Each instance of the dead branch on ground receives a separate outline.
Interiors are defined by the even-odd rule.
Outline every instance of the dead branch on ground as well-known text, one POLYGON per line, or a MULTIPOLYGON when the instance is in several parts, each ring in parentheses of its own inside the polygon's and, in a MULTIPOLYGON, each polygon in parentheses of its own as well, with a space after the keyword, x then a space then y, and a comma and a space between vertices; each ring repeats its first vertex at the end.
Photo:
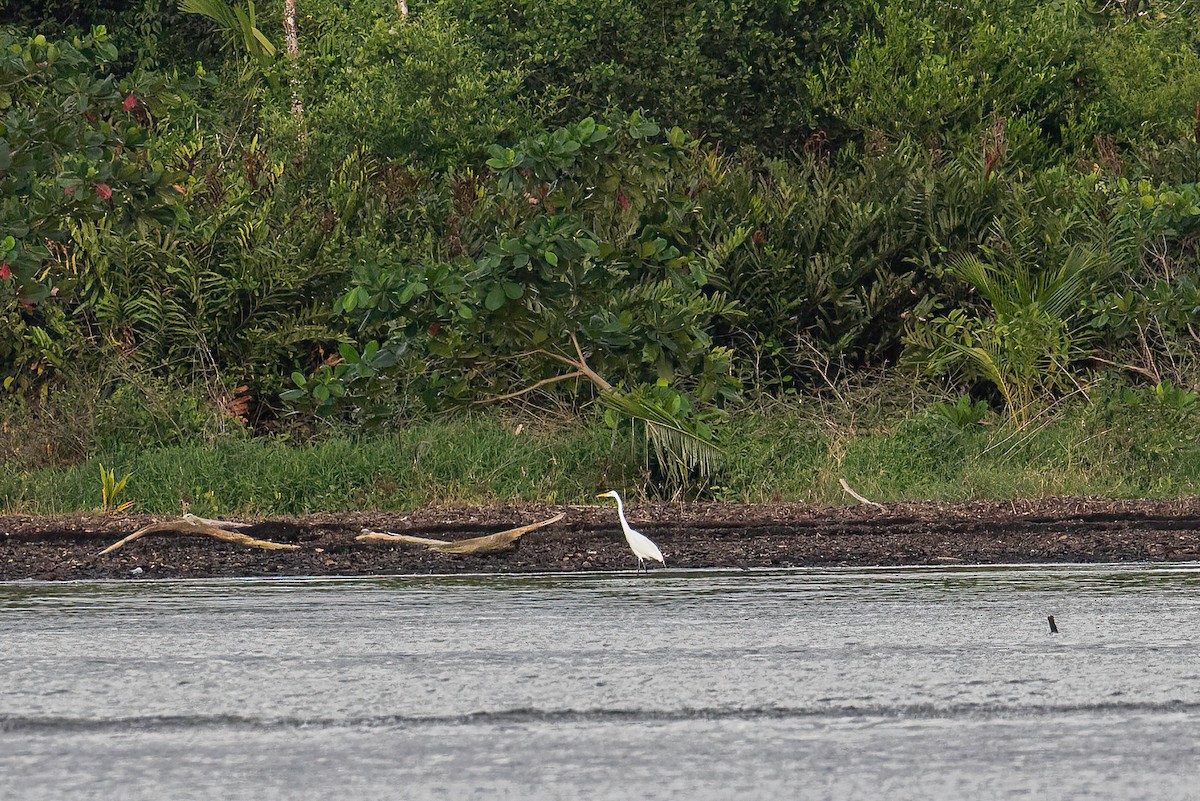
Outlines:
POLYGON ((250 528, 255 524, 247 522, 223 521, 206 518, 189 513, 183 514, 183 521, 191 523, 197 523, 224 529, 233 529, 250 528))
POLYGON ((839 478, 839 482, 844 491, 861 503, 879 508, 883 508, 882 504, 869 500, 851 488, 844 478, 839 478))
POLYGON ((222 526, 237 527, 245 527, 252 524, 213 521, 189 515, 182 520, 162 522, 146 526, 105 549, 97 555, 103 556, 110 553, 137 539, 149 534, 167 533, 186 534, 198 534, 229 542, 267 550, 297 550, 301 546, 256 539, 235 531, 228 530, 222 526))
POLYGON ((528 533, 560 521, 565 517, 565 513, 560 513, 554 517, 543 521, 475 538, 455 541, 446 541, 393 533, 365 531, 355 539, 359 541, 382 542, 395 542, 425 546, 430 550, 442 553, 480 555, 505 552, 516 548, 521 537, 528 533))
POLYGON ((408 544, 431 546, 438 545, 449 545, 449 541, 409 535, 397 534, 390 532, 377 532, 363 529, 363 533, 355 537, 356 541, 373 542, 398 542, 408 544))

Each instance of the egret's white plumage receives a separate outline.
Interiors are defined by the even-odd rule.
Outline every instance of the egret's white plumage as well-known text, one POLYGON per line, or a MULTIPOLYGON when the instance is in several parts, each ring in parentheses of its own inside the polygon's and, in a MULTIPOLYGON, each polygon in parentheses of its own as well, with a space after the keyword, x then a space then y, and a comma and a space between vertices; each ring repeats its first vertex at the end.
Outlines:
POLYGON ((649 559, 665 564, 664 558, 658 547, 647 537, 630 527, 624 513, 622 500, 616 490, 603 493, 596 497, 613 497, 617 503, 619 519, 626 539, 638 561, 639 570, 644 567, 644 560, 649 559))

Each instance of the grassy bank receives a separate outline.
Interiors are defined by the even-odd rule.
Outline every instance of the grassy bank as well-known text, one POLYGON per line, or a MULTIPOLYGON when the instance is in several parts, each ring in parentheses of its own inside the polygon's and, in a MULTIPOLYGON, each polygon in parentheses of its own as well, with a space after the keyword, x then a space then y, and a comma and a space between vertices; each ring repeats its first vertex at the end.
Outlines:
MULTIPOLYGON (((415 424, 387 434, 354 438, 332 435, 302 446, 261 439, 220 438, 211 443, 131 450, 111 449, 69 466, 35 467, 11 462, 0 467, 0 511, 38 514, 92 510, 100 506, 99 464, 131 477, 119 500, 133 500, 142 512, 264 515, 372 509, 402 510, 437 504, 479 504, 493 502, 588 503, 600 489, 616 487, 634 498, 668 494, 648 471, 641 444, 627 434, 571 419, 505 418, 489 415, 415 424)), ((1045 409, 1022 428, 991 415, 935 403, 921 410, 889 411, 885 403, 808 400, 778 403, 737 414, 729 425, 724 469, 700 497, 733 502, 802 501, 827 505, 850 502, 838 483, 842 477, 866 497, 882 501, 929 499, 965 500, 1087 495, 1121 498, 1170 498, 1200 493, 1200 449, 1194 435, 1200 415, 1194 403, 1175 409, 1148 392, 1123 390, 1045 409)))

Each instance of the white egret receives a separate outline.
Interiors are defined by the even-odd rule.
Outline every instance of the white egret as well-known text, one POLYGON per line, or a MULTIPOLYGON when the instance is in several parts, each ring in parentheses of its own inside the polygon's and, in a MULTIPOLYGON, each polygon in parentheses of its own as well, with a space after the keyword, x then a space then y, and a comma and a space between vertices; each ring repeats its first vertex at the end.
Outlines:
POLYGON ((613 497, 617 503, 619 519, 626 539, 638 561, 639 570, 644 569, 644 560, 648 559, 655 560, 665 565, 664 557, 657 546, 648 538, 639 532, 631 528, 625 516, 623 509, 623 502, 616 490, 603 493, 596 497, 613 497))

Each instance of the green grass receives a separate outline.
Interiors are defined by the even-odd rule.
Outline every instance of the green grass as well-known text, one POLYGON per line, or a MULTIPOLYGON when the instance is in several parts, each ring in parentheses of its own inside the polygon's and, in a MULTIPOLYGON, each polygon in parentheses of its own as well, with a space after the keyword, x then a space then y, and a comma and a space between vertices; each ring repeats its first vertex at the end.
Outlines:
MULTIPOLYGON (((135 500, 138 512, 179 513, 185 508, 202 515, 271 514, 374 509, 404 510, 433 505, 511 502, 586 503, 601 489, 618 488, 634 498, 660 494, 648 482, 644 457, 627 434, 576 422, 523 420, 518 434, 515 421, 483 416, 417 424, 391 434, 354 438, 333 435, 302 447, 269 440, 218 437, 213 443, 99 452, 77 465, 36 468, 0 464, 0 511, 38 514, 90 510, 100 506, 99 464, 131 477, 122 499, 135 500)), ((959 427, 925 410, 849 416, 830 407, 796 404, 735 415, 727 427, 728 451, 723 471, 703 496, 734 502, 801 501, 824 504, 851 503, 837 481, 842 478, 866 497, 879 501, 998 499, 1084 494, 1117 498, 1164 498, 1200 494, 1200 409, 1172 410, 1151 404, 1113 405, 1097 400, 1045 412, 1021 430, 992 415, 984 424, 959 427)))
POLYGON ((636 468, 626 449, 613 449, 611 432, 557 424, 542 431, 527 421, 521 433, 495 419, 468 419, 417 425, 394 434, 360 438, 333 437, 300 447, 264 440, 225 439, 210 445, 189 445, 100 454, 77 466, 28 470, 0 466, 0 510, 33 513, 54 513, 96 508, 99 504, 99 462, 120 474, 133 473, 122 498, 136 500, 139 512, 178 513, 185 507, 198 514, 275 514, 362 509, 408 509, 434 504, 473 504, 504 500, 574 502, 588 497, 606 484, 626 485, 636 468))
POLYGON ((852 502, 838 484, 841 477, 867 498, 879 501, 1005 499, 1056 496, 1099 496, 1115 498, 1175 498, 1200 493, 1200 409, 1172 410, 1149 404, 1110 407, 1100 400, 1045 411, 1022 429, 991 415, 982 425, 957 427, 926 410, 852 427, 838 426, 836 419, 781 411, 744 418, 731 427, 731 454, 727 471, 715 493, 719 499, 751 502, 796 501, 833 504, 852 502))

